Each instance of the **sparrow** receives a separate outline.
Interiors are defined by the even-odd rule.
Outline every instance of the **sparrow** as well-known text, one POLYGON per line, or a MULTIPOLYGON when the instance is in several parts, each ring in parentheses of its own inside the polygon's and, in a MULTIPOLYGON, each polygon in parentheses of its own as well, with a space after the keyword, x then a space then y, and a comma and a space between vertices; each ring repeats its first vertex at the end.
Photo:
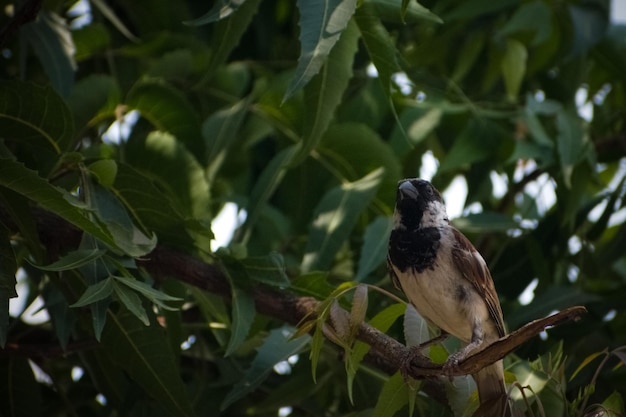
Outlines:
MULTIPOLYGON (((445 332, 460 339, 466 346, 450 356, 444 367, 453 367, 470 354, 476 352, 505 335, 505 330, 502 311, 490 272, 483 258, 467 238, 450 224, 441 194, 426 180, 411 178, 399 182, 397 191, 392 230, 389 240, 387 263, 390 277, 396 287, 404 292, 409 301, 424 318, 445 332)), ((476 415, 497 417, 510 415, 504 380, 503 365, 501 359, 472 375, 476 383, 481 404, 476 415)))

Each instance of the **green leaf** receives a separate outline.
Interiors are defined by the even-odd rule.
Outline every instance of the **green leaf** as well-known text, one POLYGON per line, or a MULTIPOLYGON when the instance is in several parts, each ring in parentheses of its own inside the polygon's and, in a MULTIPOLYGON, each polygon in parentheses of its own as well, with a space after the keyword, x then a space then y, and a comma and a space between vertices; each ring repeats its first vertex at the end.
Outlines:
POLYGON ((115 247, 122 249, 124 253, 132 257, 138 257, 146 254, 150 252, 155 248, 157 241, 157 236, 153 234, 150 238, 147 236, 136 227, 122 204, 111 192, 98 184, 94 183, 90 185, 84 184, 85 190, 90 207, 97 213, 99 220, 105 224, 113 237, 115 243, 115 247))
POLYGON ((37 19, 21 28, 20 34, 27 43, 32 47, 39 59, 42 67, 50 80, 51 84, 61 96, 67 97, 72 89, 75 68, 74 55, 75 50, 71 33, 64 19, 55 13, 45 9, 37 14, 37 19))
POLYGON ((460 218, 454 219, 453 224, 459 229, 465 232, 474 233, 505 232, 512 229, 518 228, 519 224, 511 217, 503 213, 488 211, 484 211, 479 213, 472 213, 466 216, 460 218))
POLYGON ((349 235, 357 220, 359 215, 367 206, 374 196, 377 189, 381 182, 384 170, 378 169, 373 171, 358 181, 341 185, 332 189, 325 195, 316 208, 315 215, 301 267, 302 272, 307 272, 317 269, 324 270, 329 269, 340 247, 349 235))
POLYGON ((80 249, 68 253, 68 254, 61 258, 57 261, 45 266, 42 266, 33 264, 36 268, 47 271, 64 271, 71 270, 90 263, 104 255, 107 251, 103 249, 80 249))
POLYGON ((136 293, 127 287, 119 283, 119 280, 111 279, 112 287, 118 300, 138 319, 146 326, 150 326, 150 321, 139 297, 136 293))
POLYGON ((0 158, 0 184, 38 203, 42 208, 55 214, 114 248, 118 247, 110 232, 97 223, 90 220, 83 204, 79 202, 76 198, 65 191, 52 185, 47 181, 39 176, 36 171, 30 170, 20 163, 8 158, 0 158))
POLYGON ((123 285, 137 291, 153 303, 166 310, 173 311, 179 310, 177 308, 168 306, 162 302, 164 301, 181 301, 181 298, 171 296, 152 287, 151 286, 132 277, 123 277, 113 276, 115 283, 123 285))
POLYGON ((122 310, 116 315, 109 315, 106 326, 102 335, 102 347, 114 363, 125 371, 131 379, 156 401, 167 414, 175 416, 195 416, 192 407, 192 403, 186 391, 173 353, 168 343, 164 343, 165 337, 163 329, 155 323, 152 314, 148 312, 152 325, 146 327, 127 310, 122 310))
POLYGON ((251 294, 240 286, 248 283, 248 277, 241 263, 225 260, 222 270, 227 278, 231 288, 231 302, 232 306, 231 315, 231 334, 224 356, 232 355, 241 345, 248 335, 255 316, 255 301, 251 294))
POLYGON ((170 133, 180 141, 194 154, 198 156, 204 155, 204 145, 198 134, 200 130, 200 121, 197 111, 181 91, 164 82, 150 81, 141 81, 133 86, 126 99, 126 104, 132 109, 139 110, 142 117, 146 118, 158 130, 170 133))
POLYGON ((183 22, 185 24, 191 26, 198 26, 218 21, 227 18, 246 2, 246 0, 219 0, 214 3, 212 8, 207 13, 196 19, 183 22))
POLYGON ((602 406, 604 409, 608 410, 608 417, 616 417, 623 416, 626 412, 625 410, 624 401, 622 396, 623 395, 616 391, 613 391, 611 395, 610 395, 603 401, 602 406))
POLYGON ((360 30, 362 38, 371 60, 378 72, 378 78, 387 96, 390 96, 391 90, 391 78, 394 73, 401 71, 396 55, 397 49, 388 32, 382 23, 375 7, 369 4, 365 3, 355 12, 355 19, 360 30))
POLYGON ((301 352, 307 345, 311 339, 308 335, 302 336, 296 339, 290 339, 293 333, 293 329, 285 327, 271 330, 268 336, 264 339, 263 343, 257 350, 257 354, 242 379, 234 385, 232 389, 226 396, 221 406, 222 411, 239 399, 254 391, 267 377, 272 371, 274 366, 278 363, 287 359, 292 356, 301 352))
POLYGON ((69 307, 75 307, 73 308, 81 307, 92 304, 98 301, 108 298, 113 292, 112 278, 106 278, 98 283, 88 286, 83 294, 76 303, 73 304, 69 307))
POLYGON ((521 5, 503 27, 498 32, 496 36, 503 37, 515 34, 519 32, 534 32, 534 37, 532 38, 531 45, 536 46, 543 42, 550 37, 552 30, 551 11, 548 5, 542 1, 532 1, 521 5))
POLYGON ((338 41, 356 9, 356 0, 326 0, 322 2, 313 2, 306 0, 298 0, 297 3, 300 16, 300 39, 301 51, 295 74, 283 98, 283 102, 288 100, 296 92, 305 86, 319 71, 335 45, 338 41))
POLYGON ((558 130, 557 141, 557 148, 562 171, 565 183, 568 188, 572 187, 571 179, 574 167, 583 157, 587 142, 582 125, 582 121, 573 109, 563 109, 557 113, 557 126, 558 130))
POLYGON ((404 314, 403 329, 406 342, 406 345, 410 347, 419 345, 429 340, 430 336, 428 324, 424 318, 420 315, 412 304, 407 304, 405 313, 404 314))
POLYGON ((284 258, 277 252, 271 252, 268 256, 258 257, 251 257, 247 258, 242 261, 244 267, 250 279, 270 285, 278 287, 289 287, 290 282, 285 270, 284 258))
POLYGON ((74 117, 75 127, 77 131, 93 125, 107 118, 112 118, 115 114, 116 107, 121 103, 121 94, 119 88, 115 79, 107 75, 94 74, 80 80, 75 84, 67 101, 72 114, 74 117))
POLYGON ((113 184, 115 182, 115 178, 117 174, 117 165, 116 161, 109 159, 102 159, 104 160, 99 160, 93 163, 88 166, 89 171, 97 178, 99 183, 105 187, 110 188, 113 184))
POLYGON ((291 282, 290 290, 294 291, 301 295, 310 296, 320 300, 326 299, 336 288, 327 282, 328 274, 325 272, 315 271, 300 275, 291 282))
POLYGON ((230 54, 238 45, 243 35, 248 29, 250 24, 260 5, 260 0, 246 0, 245 3, 241 4, 236 13, 232 14, 228 19, 221 20, 215 24, 213 29, 211 47, 212 53, 207 71, 207 75, 204 81, 215 75, 215 70, 224 63, 230 54))
POLYGON ((237 140, 245 116, 248 112, 249 100, 242 100, 227 108, 214 113, 202 123, 202 136, 205 142, 205 146, 207 151, 206 160, 209 167, 207 170, 209 173, 209 182, 213 183, 213 180, 225 159, 228 151, 237 140))
POLYGON ((572 381, 581 370, 583 369, 590 363, 600 356, 604 355, 604 356, 608 355, 606 351, 599 351, 601 352, 596 352, 589 355, 584 359, 572 374, 570 377, 569 381, 572 381))
POLYGON ((366 228, 361 249, 357 271, 355 279, 361 283, 368 275, 382 264, 386 260, 388 243, 388 239, 393 226, 391 217, 379 216, 366 228))
POLYGON ((408 389, 400 372, 397 372, 387 380, 383 386, 371 417, 385 417, 392 416, 403 407, 409 403, 408 389))
POLYGON ((91 4, 96 7, 101 14, 125 37, 129 40, 133 42, 140 42, 141 40, 132 34, 120 18, 116 15, 114 10, 106 3, 102 0, 91 0, 91 4))
MULTIPOLYGON (((129 145, 128 154, 128 163, 146 175, 156 180, 161 191, 169 201, 175 211, 182 214, 187 222, 197 221, 203 225, 203 233, 210 233, 210 190, 203 168, 195 157, 173 136, 163 132, 151 132, 142 144, 129 145)), ((126 184, 129 193, 137 188, 130 184, 126 184)), ((142 203, 146 205, 147 201, 144 193, 142 203)))
POLYGON ((506 47, 504 55, 502 59, 501 66, 502 73, 505 83, 507 97, 510 101, 515 102, 517 98, 526 70, 528 54, 527 50, 524 44, 514 39, 508 39, 506 43, 506 47))
POLYGON ((29 142, 44 139, 51 148, 58 154, 69 146, 73 138, 74 133, 72 116, 67 106, 58 94, 49 86, 41 87, 30 83, 13 80, 14 81, 0 81, 0 119, 3 125, 3 137, 16 139, 29 142))

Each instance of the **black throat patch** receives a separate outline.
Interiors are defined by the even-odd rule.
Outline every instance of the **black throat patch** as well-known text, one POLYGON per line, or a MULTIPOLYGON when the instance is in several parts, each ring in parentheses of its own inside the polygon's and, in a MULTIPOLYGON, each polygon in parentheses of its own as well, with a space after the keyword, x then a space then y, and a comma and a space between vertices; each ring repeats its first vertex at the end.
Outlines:
POLYGON ((410 229, 396 229, 391 232, 389 243, 389 257, 394 266, 403 272, 410 268, 414 269, 416 272, 421 273, 427 269, 433 269, 436 259, 440 243, 441 234, 438 228, 434 227, 410 229))

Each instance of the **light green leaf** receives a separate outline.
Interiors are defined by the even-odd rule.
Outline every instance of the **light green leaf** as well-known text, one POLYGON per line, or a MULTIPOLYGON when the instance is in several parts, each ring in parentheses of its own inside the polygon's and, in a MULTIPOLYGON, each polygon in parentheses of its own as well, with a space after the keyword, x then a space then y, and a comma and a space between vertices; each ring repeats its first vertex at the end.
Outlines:
POLYGON ((204 15, 196 19, 183 22, 185 24, 191 26, 198 26, 218 21, 228 17, 244 4, 246 0, 219 0, 214 3, 212 8, 204 15))
POLYGON ((18 139, 22 141, 34 141, 44 139, 54 152, 59 154, 68 147, 73 139, 74 129, 72 117, 67 106, 58 94, 49 86, 41 87, 30 83, 13 80, 14 81, 0 81, 0 119, 2 123, 3 137, 18 139))
POLYGON ((111 188, 115 180, 117 173, 117 165, 116 161, 109 159, 102 159, 104 160, 99 160, 93 163, 88 166, 89 171, 97 178, 100 184, 107 188, 111 188))
POLYGON ((375 7, 372 5, 365 3, 355 12, 355 19, 360 30, 366 48, 372 62, 375 66, 378 72, 378 78, 387 96, 390 96, 391 90, 391 78, 394 73, 401 71, 396 55, 397 49, 388 32, 382 23, 375 7))
POLYGON ((151 325, 146 312, 142 304, 141 300, 137 294, 126 286, 119 284, 119 280, 111 279, 110 281, 116 296, 127 309, 146 326, 151 325))
POLYGON ((518 228, 519 224, 511 217, 503 213, 488 211, 484 211, 479 213, 473 213, 463 217, 455 219, 453 222, 456 227, 465 232, 477 233, 496 232, 505 232, 511 229, 518 228))
POLYGON ((20 34, 34 50, 40 61, 42 67, 48 76, 52 85, 61 96, 68 97, 72 87, 76 65, 74 61, 75 49, 71 33, 65 19, 50 11, 45 9, 38 13, 37 19, 21 28, 20 34))
POLYGON ((403 407, 409 403, 408 389, 400 372, 397 372, 387 380, 383 386, 371 417, 387 417, 392 416, 403 407))
POLYGON ((379 216, 373 222, 368 225, 365 232, 361 249, 357 271, 355 278, 359 282, 363 281, 366 277, 386 260, 388 244, 388 240, 393 226, 391 217, 379 216))
POLYGON ((602 405, 604 409, 608 410, 608 417, 617 417, 625 415, 626 412, 622 395, 618 391, 613 391, 611 395, 610 395, 603 401, 602 405))
POLYGON ((324 270, 329 269, 336 255, 338 250, 349 235, 357 220, 359 215, 367 206, 374 196, 381 182, 384 171, 383 169, 376 169, 358 181, 341 185, 332 189, 325 195, 316 208, 315 215, 301 267, 302 272, 307 272, 317 269, 324 270))
POLYGON ((109 297, 113 292, 112 278, 106 278, 98 283, 88 286, 83 294, 78 301, 70 306, 76 308, 81 307, 92 304, 98 301, 103 300, 109 297))
POLYGON ((168 84, 155 81, 140 81, 132 88, 127 97, 126 102, 129 108, 139 110, 142 117, 146 118, 158 130, 170 133, 180 141, 194 154, 198 156, 204 155, 204 145, 199 135, 200 129, 200 121, 197 111, 182 92, 168 84))
POLYGON ((356 5, 356 0, 325 0, 321 2, 313 2, 306 0, 297 0, 300 17, 300 39, 301 51, 295 74, 283 98, 283 102, 287 100, 296 92, 305 86, 319 71, 333 48, 339 39, 355 11, 356 5))
POLYGON ((335 111, 342 99, 344 92, 353 73, 352 69, 355 54, 357 50, 359 34, 357 27, 353 22, 349 22, 336 45, 330 53, 327 61, 320 71, 306 86, 304 92, 305 110, 304 115, 303 146, 300 152, 300 160, 306 157, 317 145, 333 119, 335 111))
POLYGON ((310 340, 310 336, 306 335, 292 340, 291 336, 294 332, 292 328, 283 327, 271 330, 268 336, 264 339, 263 343, 257 350, 257 354, 243 377, 232 389, 226 396, 221 406, 222 411, 239 399, 254 391, 267 377, 272 371, 274 366, 278 363, 288 359, 289 357, 299 353, 306 347, 310 340))
POLYGON ((102 337, 102 346, 112 361, 123 369, 134 382, 156 401, 168 415, 186 417, 190 417, 195 415, 192 404, 180 376, 180 372, 169 344, 164 342, 166 338, 163 329, 154 322, 151 312, 148 312, 152 325, 146 327, 125 309, 116 315, 109 315, 102 337))
POLYGON ((44 209, 56 214, 86 232, 114 248, 118 247, 110 232, 88 218, 83 204, 64 190, 53 186, 34 171, 27 168, 22 164, 11 159, 0 157, 0 184, 36 202, 44 209))
POLYGON ((508 39, 506 43, 506 49, 501 64, 501 69, 505 84, 508 99, 513 102, 516 101, 526 70, 528 54, 527 50, 524 44, 514 39, 508 39))
POLYGON ((428 324, 424 318, 420 315, 412 304, 407 304, 404 316, 403 327, 404 334, 407 346, 411 347, 420 345, 420 344, 430 340, 430 335, 428 327, 428 324))
POLYGON ((34 265, 36 268, 47 271, 64 271, 74 269, 92 262, 97 259, 103 256, 107 251, 103 249, 80 249, 71 252, 55 262, 46 266, 34 265))
MULTIPOLYGON (((518 362, 511 367, 510 371, 516 375, 517 382, 522 386, 529 386, 533 392, 538 393, 549 383, 549 376, 544 372, 537 369, 533 369, 527 362, 518 362)), ((523 398, 520 390, 513 390, 510 395, 515 401, 523 398)))

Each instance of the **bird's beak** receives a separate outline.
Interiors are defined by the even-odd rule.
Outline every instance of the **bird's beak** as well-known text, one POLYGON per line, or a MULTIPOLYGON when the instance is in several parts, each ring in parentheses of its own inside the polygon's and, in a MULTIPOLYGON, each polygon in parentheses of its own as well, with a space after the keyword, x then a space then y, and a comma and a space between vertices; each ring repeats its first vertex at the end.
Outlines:
POLYGON ((412 185, 410 180, 406 180, 401 182, 398 188, 399 191, 398 196, 401 200, 406 198, 410 198, 416 200, 419 195, 418 190, 412 185))

